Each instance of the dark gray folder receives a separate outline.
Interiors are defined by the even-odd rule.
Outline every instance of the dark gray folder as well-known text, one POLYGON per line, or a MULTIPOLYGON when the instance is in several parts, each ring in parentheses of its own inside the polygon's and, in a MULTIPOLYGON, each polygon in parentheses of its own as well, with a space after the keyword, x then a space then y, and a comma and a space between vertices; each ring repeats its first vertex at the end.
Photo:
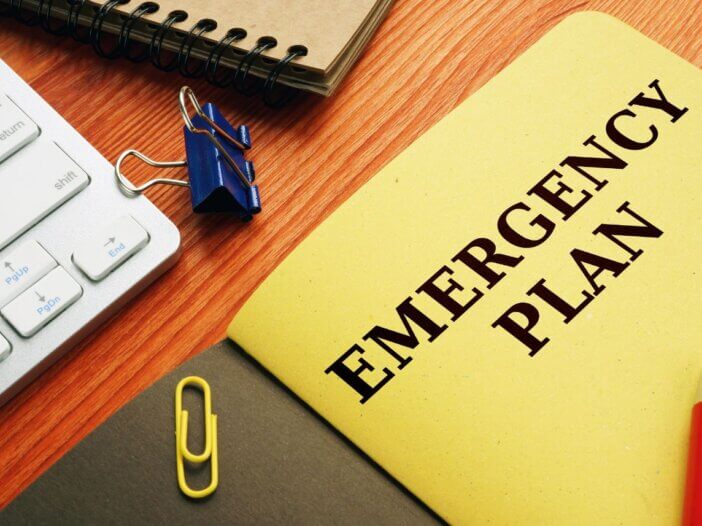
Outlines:
MULTIPOLYGON (((0 523, 14 525, 99 525, 186 524, 191 526, 229 524, 434 524, 437 519, 299 401, 230 342, 224 342, 197 356, 147 390, 97 429, 0 513, 0 523), (176 483, 174 431, 174 395, 177 382, 192 374, 207 379, 213 391, 213 410, 218 416, 220 483, 216 493, 204 501, 192 501, 181 495, 176 483)), ((202 439, 202 400, 188 388, 185 404, 191 412, 189 437, 192 451, 199 452, 202 439)), ((192 487, 205 487, 210 477, 207 466, 199 472, 189 471, 189 481, 192 487)))

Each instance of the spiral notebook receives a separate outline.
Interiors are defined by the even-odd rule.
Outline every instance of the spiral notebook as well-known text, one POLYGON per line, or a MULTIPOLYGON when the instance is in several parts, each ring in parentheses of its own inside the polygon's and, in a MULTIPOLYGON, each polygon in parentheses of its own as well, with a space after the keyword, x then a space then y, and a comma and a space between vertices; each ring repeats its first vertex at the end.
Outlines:
POLYGON ((14 11, 18 19, 31 24, 38 24, 50 32, 70 35, 93 46, 98 54, 112 58, 126 55, 135 60, 149 60, 162 69, 177 70, 187 76, 205 75, 216 84, 233 85, 243 91, 252 90, 251 75, 266 80, 265 88, 270 89, 279 83, 328 96, 334 91, 357 59, 391 6, 393 0, 304 0, 300 1, 276 0, 257 2, 242 0, 158 0, 154 2, 137 0, 57 0, 48 3, 42 0, 28 0, 18 3, 8 0, 0 0, 0 12, 14 11))

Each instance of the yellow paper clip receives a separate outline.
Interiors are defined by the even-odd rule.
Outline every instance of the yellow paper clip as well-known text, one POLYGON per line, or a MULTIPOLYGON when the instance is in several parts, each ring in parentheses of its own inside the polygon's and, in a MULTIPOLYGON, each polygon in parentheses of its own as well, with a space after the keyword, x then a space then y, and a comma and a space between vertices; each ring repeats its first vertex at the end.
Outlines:
POLYGON ((175 426, 176 448, 177 476, 180 490, 187 496, 194 499, 201 499, 210 495, 217 489, 218 483, 217 429, 217 415, 212 413, 212 403, 210 386, 204 379, 194 376, 189 376, 180 381, 176 389, 175 398, 175 426), (186 386, 199 387, 204 394, 204 412, 205 432, 204 449, 202 453, 196 454, 189 451, 187 442, 188 432, 188 411, 182 409, 182 393, 186 386), (211 460, 211 481, 209 487, 199 490, 194 490, 189 487, 185 479, 185 472, 184 459, 197 465, 211 460))

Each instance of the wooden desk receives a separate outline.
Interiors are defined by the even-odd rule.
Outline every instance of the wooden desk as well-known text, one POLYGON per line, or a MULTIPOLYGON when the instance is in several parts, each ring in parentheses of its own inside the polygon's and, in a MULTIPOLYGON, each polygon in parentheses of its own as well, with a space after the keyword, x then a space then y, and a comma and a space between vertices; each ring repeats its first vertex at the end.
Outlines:
MULTIPOLYGON (((183 255, 176 267, 89 339, 48 370, 40 379, 0 410, 0 509, 71 447, 159 377, 224 337, 227 323, 260 282, 316 226, 360 186, 418 136, 507 65, 565 16, 579 10, 592 9, 611 13, 698 66, 702 66, 702 4, 697 0, 601 0, 592 2, 495 0, 400 0, 358 64, 333 99, 305 96, 283 111, 268 110, 259 101, 210 87, 203 81, 187 81, 203 100, 216 100, 226 114, 251 126, 254 144, 253 154, 262 191, 264 212, 248 225, 217 217, 196 217, 191 213, 187 191, 170 188, 155 189, 149 196, 182 229, 183 255)), ((0 56, 110 160, 130 146, 161 159, 182 158, 181 123, 176 104, 177 90, 184 81, 178 75, 159 72, 149 65, 100 59, 86 46, 4 19, 0 21, 0 56)), ((131 164, 134 182, 146 180, 151 172, 131 164)))

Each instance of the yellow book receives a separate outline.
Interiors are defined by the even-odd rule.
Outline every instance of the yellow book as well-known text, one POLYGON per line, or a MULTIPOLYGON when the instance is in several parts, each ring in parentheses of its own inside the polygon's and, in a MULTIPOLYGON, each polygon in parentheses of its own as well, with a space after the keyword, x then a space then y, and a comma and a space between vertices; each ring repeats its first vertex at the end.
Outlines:
POLYGON ((270 275, 232 322, 228 335, 443 518, 455 524, 542 525, 677 524, 681 515, 690 409, 702 367, 701 289, 702 261, 702 75, 698 69, 617 20, 596 12, 572 15, 402 153, 336 211, 270 275))

